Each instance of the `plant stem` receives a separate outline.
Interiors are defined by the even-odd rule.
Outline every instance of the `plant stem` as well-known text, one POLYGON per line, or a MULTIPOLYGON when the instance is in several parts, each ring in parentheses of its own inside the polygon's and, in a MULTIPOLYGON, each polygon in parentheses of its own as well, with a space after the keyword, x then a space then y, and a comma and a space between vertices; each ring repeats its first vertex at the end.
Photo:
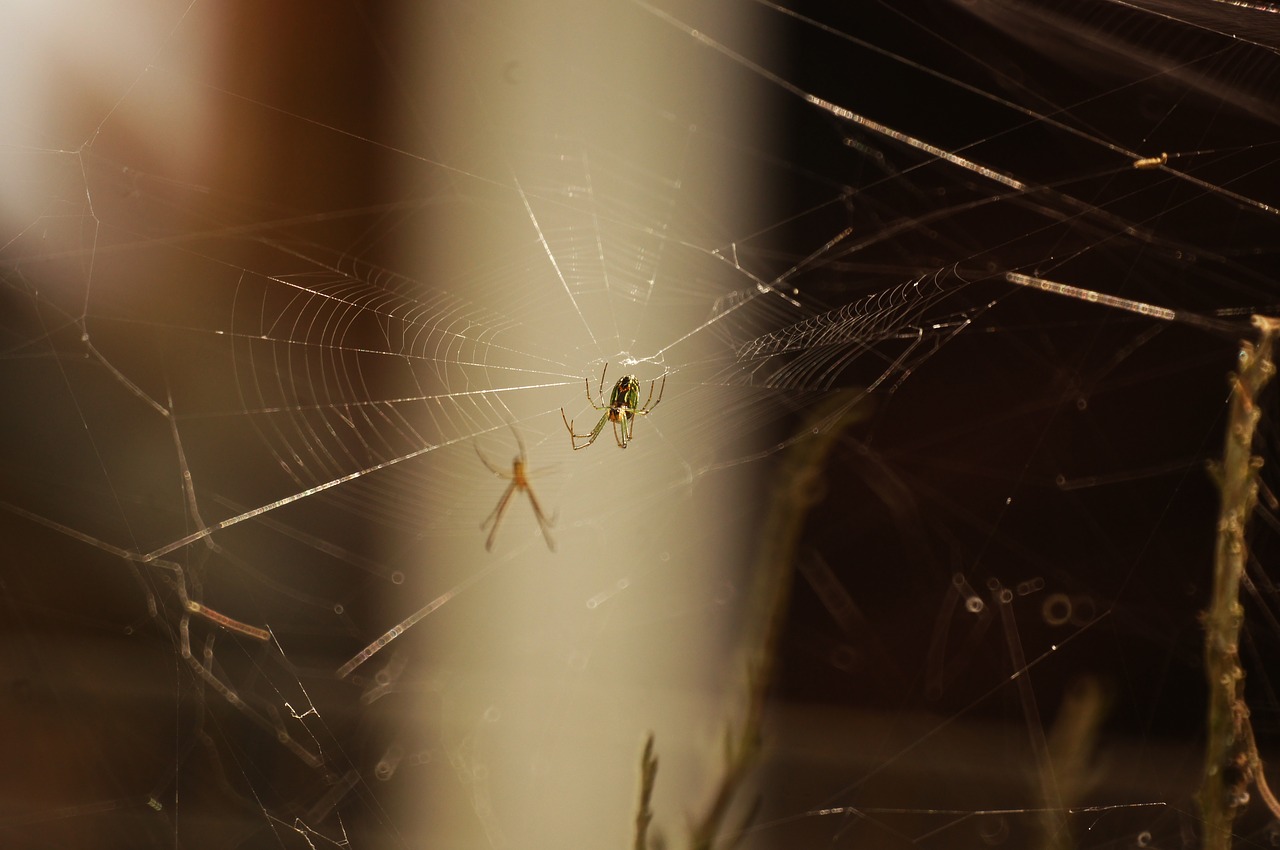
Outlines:
POLYGON ((658 760, 654 753, 654 736, 651 732, 647 738, 641 760, 641 787, 639 804, 636 819, 634 850, 649 850, 648 829, 653 817, 651 806, 652 795, 656 780, 658 760))
POLYGON ((796 548, 809 510, 823 494, 822 475, 830 451, 845 428, 866 418, 870 408, 865 392, 836 393, 815 409, 804 425, 809 434, 793 443, 784 459, 773 490, 769 511, 759 534, 759 546, 752 573, 756 581, 748 621, 759 626, 758 634, 748 638, 747 691, 746 708, 739 733, 725 729, 725 770, 708 809, 693 824, 690 845, 693 850, 706 850, 722 842, 734 846, 754 813, 754 806, 736 830, 724 836, 722 823, 755 762, 760 750, 764 707, 776 663, 777 645, 785 626, 793 578, 796 548))
POLYGON ((1252 322, 1259 330, 1258 344, 1242 343, 1239 368, 1232 378, 1232 392, 1219 485, 1223 493, 1217 531, 1212 602, 1205 616, 1206 637, 1205 654, 1206 671, 1209 687, 1208 740, 1200 800, 1204 821, 1203 846, 1208 850, 1230 850, 1233 821, 1249 797, 1247 787, 1257 777, 1260 790, 1265 787, 1244 697, 1244 675, 1238 654, 1239 634, 1244 618, 1238 590, 1247 558, 1246 527, 1257 500, 1257 471, 1262 461, 1252 455, 1252 444, 1260 414, 1256 404, 1257 396, 1275 371, 1270 357, 1275 335, 1280 329, 1280 320, 1255 315, 1252 322))

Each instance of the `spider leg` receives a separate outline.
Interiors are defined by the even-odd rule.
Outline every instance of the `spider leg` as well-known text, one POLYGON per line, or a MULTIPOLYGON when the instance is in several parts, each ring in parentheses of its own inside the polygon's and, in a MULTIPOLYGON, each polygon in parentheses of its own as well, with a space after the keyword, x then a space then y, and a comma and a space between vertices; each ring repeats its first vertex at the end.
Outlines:
POLYGON ((545 541, 549 549, 554 552, 555 550, 555 545, 549 531, 549 527, 554 524, 554 519, 548 520, 541 508, 531 488, 527 484, 524 488, 528 495, 545 541))
POLYGON ((588 442, 582 446, 574 446, 575 449, 585 448, 593 443, 597 438, 608 418, 608 413, 605 413, 600 419, 590 433, 588 442))
POLYGON ((594 429, 588 434, 577 434, 573 428, 573 421, 566 418, 562 407, 562 420, 570 434, 571 438, 571 447, 575 450, 581 450, 591 445, 599 435, 605 421, 608 417, 608 413, 604 414, 598 422, 594 429), (582 445, 577 444, 577 439, 585 439, 588 441, 582 445))
POLYGON ((504 471, 493 464, 481 451, 478 446, 473 444, 476 452, 483 464, 492 472, 496 475, 505 479, 511 479, 511 474, 504 471))
POLYGON ((521 436, 519 432, 515 429, 514 425, 508 422, 509 427, 517 443, 519 451, 518 459, 522 465, 527 461, 526 449, 521 436))
POLYGON ((602 371, 601 382, 598 392, 598 401, 591 396, 589 390, 589 379, 584 378, 584 384, 588 401, 596 410, 607 409, 603 396, 603 385, 604 375, 607 370, 607 362, 604 371, 602 371))
POLYGON ((631 417, 629 409, 622 408, 622 428, 621 437, 619 437, 618 428, 618 424, 616 420, 613 423, 615 439, 620 448, 625 449, 631 439, 631 435, 634 421, 631 417))
MULTIPOLYGON (((573 420, 568 420, 562 408, 562 419, 571 437, 571 445, 573 449, 585 448, 587 446, 578 446, 575 440, 586 438, 590 435, 580 435, 575 432, 573 428, 573 420)), ((585 445, 590 445, 590 442, 594 440, 594 436, 592 439, 585 445)))
POLYGON ((664 373, 661 379, 661 385, 658 394, 658 399, 650 407, 649 400, 653 398, 654 382, 651 381, 651 386, 649 395, 643 407, 637 412, 643 415, 647 415, 651 411, 656 408, 662 399, 663 394, 665 390, 665 383, 666 375, 664 373))
POLYGON ((481 525, 482 530, 492 523, 492 527, 486 541, 485 547, 487 551, 491 551, 501 519, 510 500, 517 487, 516 481, 512 480, 494 510, 481 525))

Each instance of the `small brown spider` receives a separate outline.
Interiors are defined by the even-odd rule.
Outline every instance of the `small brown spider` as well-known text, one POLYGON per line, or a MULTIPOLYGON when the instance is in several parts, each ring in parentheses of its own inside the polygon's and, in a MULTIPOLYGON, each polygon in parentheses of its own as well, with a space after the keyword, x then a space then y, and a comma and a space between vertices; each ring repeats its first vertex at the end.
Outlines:
POLYGON ((487 468, 497 476, 510 482, 495 508, 481 526, 482 531, 492 525, 485 544, 486 550, 491 551, 500 522, 513 495, 519 490, 527 493, 546 544, 551 551, 555 551, 555 544, 548 530, 555 522, 554 516, 550 519, 544 514, 530 486, 530 472, 527 466, 526 451, 522 440, 518 433, 512 428, 520 453, 512 460, 512 468, 509 473, 497 467, 476 447, 476 453, 487 468))

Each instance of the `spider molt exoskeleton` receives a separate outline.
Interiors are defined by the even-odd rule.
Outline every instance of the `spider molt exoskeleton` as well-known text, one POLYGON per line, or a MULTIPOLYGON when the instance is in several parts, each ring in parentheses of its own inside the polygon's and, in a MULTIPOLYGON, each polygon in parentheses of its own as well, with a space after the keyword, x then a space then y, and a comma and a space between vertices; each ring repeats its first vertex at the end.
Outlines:
POLYGON ((481 525, 481 530, 490 529, 485 544, 485 549, 491 551, 503 516, 511 499, 520 490, 527 494, 548 549, 555 552, 555 545, 549 530, 556 520, 555 516, 548 518, 543 512, 530 484, 530 479, 534 474, 528 470, 525 446, 518 432, 512 426, 512 431, 517 443, 519 454, 513 459, 511 472, 506 472, 491 461, 475 446, 476 452, 482 462, 493 474, 510 482, 494 509, 481 525))
POLYGON ((595 441, 607 422, 612 422, 616 442, 619 447, 625 449, 632 439, 635 417, 647 415, 659 405, 664 391, 666 374, 662 374, 657 400, 653 399, 656 381, 650 381, 650 391, 643 407, 639 403, 639 390, 640 382, 635 375, 626 375, 619 379, 613 387, 607 403, 604 399, 603 390, 608 363, 602 370, 598 391, 598 402, 590 396, 589 379, 584 379, 588 401, 597 410, 604 410, 603 414, 589 434, 576 434, 573 429, 573 422, 567 418, 562 407, 562 419, 571 436, 571 445, 574 450, 585 449, 595 441), (578 445, 578 439, 586 440, 584 444, 578 445))

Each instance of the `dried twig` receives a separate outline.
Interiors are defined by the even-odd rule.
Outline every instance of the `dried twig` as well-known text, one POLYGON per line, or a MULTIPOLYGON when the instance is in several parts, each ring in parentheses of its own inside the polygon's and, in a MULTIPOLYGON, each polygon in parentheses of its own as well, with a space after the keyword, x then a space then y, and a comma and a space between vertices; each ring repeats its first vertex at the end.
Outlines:
POLYGON ((1258 344, 1242 343, 1239 369, 1232 378, 1233 388, 1219 484, 1222 492, 1215 556, 1213 597, 1206 618, 1206 671, 1209 685, 1208 742, 1200 799, 1204 820, 1204 847, 1208 850, 1228 850, 1232 842, 1232 823, 1249 797, 1247 787, 1253 783, 1269 806, 1276 802, 1265 781, 1244 698, 1244 676, 1237 650, 1244 612, 1237 596, 1247 557, 1246 529, 1258 497, 1257 471, 1262 461, 1252 455, 1252 445, 1260 413, 1256 405, 1257 397, 1274 372, 1271 355, 1275 334, 1280 331, 1280 320, 1255 315, 1252 322, 1259 330, 1258 344))
POLYGON ((637 812, 634 850, 648 850, 648 828, 653 818, 651 802, 659 762, 654 752, 654 734, 650 733, 646 741, 641 760, 641 786, 639 804, 637 812))
POLYGON ((764 710, 776 660, 777 645, 786 621, 793 576, 796 548, 809 510, 822 494, 821 476, 829 453, 845 427, 865 419, 870 408, 864 393, 837 393, 813 411, 804 428, 809 435, 793 444, 782 464, 772 495, 770 509, 759 534, 760 543, 752 573, 759 581, 753 592, 749 622, 759 625, 758 633, 745 642, 749 650, 746 708, 740 731, 725 730, 725 769, 713 798, 703 815, 693 824, 690 845, 694 850, 707 850, 722 843, 733 846, 741 837, 754 815, 756 802, 729 836, 724 833, 723 822, 746 780, 760 752, 764 710))
MULTIPOLYGON (((736 847, 759 810, 758 797, 729 831, 723 825, 759 756, 765 704, 776 660, 776 649, 787 615, 797 543, 810 507, 822 496, 821 475, 832 446, 845 427, 864 419, 869 408, 865 393, 836 393, 814 411, 805 425, 805 437, 795 442, 784 460, 773 493, 771 505, 760 534, 760 544, 752 575, 758 577, 748 621, 757 625, 759 631, 744 642, 748 648, 746 706, 740 729, 735 733, 732 726, 725 727, 723 773, 706 810, 691 824, 690 847, 694 850, 736 847)), ((653 813, 648 809, 657 767, 650 735, 642 759, 640 807, 637 814, 635 850, 647 850, 645 837, 653 813)))

